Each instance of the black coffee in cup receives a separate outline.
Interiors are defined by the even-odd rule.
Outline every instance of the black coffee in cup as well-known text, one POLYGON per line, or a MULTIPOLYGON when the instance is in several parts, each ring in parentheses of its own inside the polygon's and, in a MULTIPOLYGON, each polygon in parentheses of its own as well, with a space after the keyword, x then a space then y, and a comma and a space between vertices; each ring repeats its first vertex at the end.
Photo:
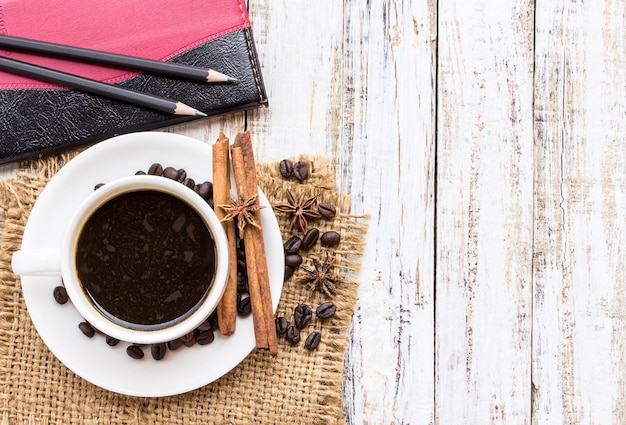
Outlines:
POLYGON ((191 315, 206 297, 212 286, 215 274, 216 253, 214 240, 205 222, 192 206, 172 195, 153 190, 140 190, 119 195, 106 202, 93 213, 82 228, 76 247, 76 267, 79 280, 86 295, 100 312, 114 322, 133 329, 153 330, 165 328, 191 315))

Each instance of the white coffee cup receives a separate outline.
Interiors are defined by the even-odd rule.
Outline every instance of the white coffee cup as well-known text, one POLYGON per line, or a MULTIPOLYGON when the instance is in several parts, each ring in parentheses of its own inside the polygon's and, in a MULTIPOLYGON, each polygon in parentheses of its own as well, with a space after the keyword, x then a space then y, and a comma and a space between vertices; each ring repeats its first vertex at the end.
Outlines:
POLYGON ((109 182, 96 190, 84 200, 66 225, 60 246, 48 249, 38 249, 22 250, 15 252, 12 259, 12 266, 14 273, 24 276, 61 276, 71 302, 85 320, 102 333, 126 342, 142 344, 160 343, 170 341, 187 334, 195 329, 211 315, 222 296, 227 282, 229 263, 227 239, 221 223, 213 211, 204 199, 192 190, 178 182, 164 177, 147 175, 137 175, 122 178, 109 182), (215 245, 215 267, 211 289, 199 302, 179 320, 170 321, 164 326, 149 329, 122 323, 111 319, 96 306, 85 290, 79 278, 76 263, 76 248, 85 224, 93 214, 109 201, 121 195, 140 191, 157 191, 177 198, 192 208, 202 219, 215 245))

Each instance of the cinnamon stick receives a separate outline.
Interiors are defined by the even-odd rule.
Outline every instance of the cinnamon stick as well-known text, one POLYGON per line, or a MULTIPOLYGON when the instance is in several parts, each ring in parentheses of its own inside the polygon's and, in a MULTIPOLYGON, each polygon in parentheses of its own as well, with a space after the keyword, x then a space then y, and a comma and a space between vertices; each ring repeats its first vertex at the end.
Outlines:
MULTIPOLYGON (((274 322, 270 287, 262 228, 261 224, 260 211, 256 210, 253 212, 255 221, 258 226, 245 226, 242 237, 244 241, 248 279, 256 342, 257 348, 269 349, 270 353, 275 356, 278 352, 276 332, 274 322)), ((249 132, 238 133, 231 148, 231 154, 234 174, 238 195, 240 199, 248 200, 258 194, 258 183, 249 132)), ((254 202, 258 205, 258 199, 254 202)))
MULTIPOLYGON (((223 335, 230 335, 236 330, 237 304, 237 277, 236 242, 235 228, 233 222, 223 222, 222 224, 227 237, 229 256, 229 272, 228 279, 224 293, 218 305, 217 309, 218 323, 220 330, 223 335)), ((229 153, 229 140, 221 130, 218 139, 212 146, 213 184, 213 189, 214 205, 225 205, 229 203, 231 199, 230 170, 229 153)), ((225 217, 226 213, 222 208, 215 207, 215 212, 220 221, 225 217)))
MULTIPOLYGON (((277 337, 274 324, 271 290, 267 265, 267 259, 265 250, 263 230, 261 226, 261 219, 260 210, 256 209, 254 213, 255 222, 259 224, 258 228, 252 227, 250 231, 254 245, 254 251, 257 258, 257 272, 259 276, 259 285, 264 312, 268 325, 268 336, 267 336, 270 353, 273 355, 277 355, 277 337)), ((237 134, 236 143, 240 144, 242 150, 245 168, 247 174, 246 179, 247 191, 251 196, 258 193, 258 181, 256 173, 256 167, 252 145, 249 131, 237 134)))

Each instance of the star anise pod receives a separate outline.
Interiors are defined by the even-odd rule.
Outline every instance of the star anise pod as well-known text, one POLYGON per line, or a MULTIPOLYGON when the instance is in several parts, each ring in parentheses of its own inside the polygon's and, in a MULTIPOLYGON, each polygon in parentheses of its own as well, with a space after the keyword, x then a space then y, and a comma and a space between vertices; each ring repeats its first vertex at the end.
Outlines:
POLYGON ((335 262, 335 258, 330 258, 327 253, 325 262, 320 262, 314 258, 313 261, 314 268, 303 266, 299 266, 307 273, 302 282, 307 284, 312 291, 319 291, 324 293, 325 295, 330 296, 336 291, 336 285, 341 278, 332 271, 335 262))
POLYGON ((275 210, 292 215, 292 218, 289 228, 292 230, 296 223, 303 232, 306 232, 308 224, 307 220, 321 217, 320 213, 311 207, 316 202, 317 196, 306 198, 304 194, 301 195, 296 199, 290 191, 287 191, 287 202, 273 206, 275 210))
POLYGON ((255 221, 254 212, 262 208, 257 202, 258 195, 256 194, 242 202, 242 201, 231 199, 231 205, 218 205, 217 207, 221 208, 228 214, 221 220, 222 222, 237 219, 237 224, 240 235, 243 235, 243 230, 248 223, 257 228, 261 228, 255 221))

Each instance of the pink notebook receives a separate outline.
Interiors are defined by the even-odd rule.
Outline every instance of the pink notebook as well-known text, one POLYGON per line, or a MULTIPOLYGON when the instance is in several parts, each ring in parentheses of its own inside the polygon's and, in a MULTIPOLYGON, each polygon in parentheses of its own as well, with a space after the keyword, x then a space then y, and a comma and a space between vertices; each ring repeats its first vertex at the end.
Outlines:
MULTIPOLYGON (((113 68, 69 60, 0 49, 0 55, 178 100, 211 115, 220 114, 268 105, 254 43, 251 25, 244 2, 239 0, 153 0, 146 2, 127 0, 111 0, 104 2, 87 2, 80 0, 0 0, 0 33, 154 59, 212 68, 238 79, 238 84, 204 84, 142 73, 135 70, 113 68)), ((167 126, 194 118, 169 115, 0 71, 0 163, 101 140, 121 133, 167 126)))

